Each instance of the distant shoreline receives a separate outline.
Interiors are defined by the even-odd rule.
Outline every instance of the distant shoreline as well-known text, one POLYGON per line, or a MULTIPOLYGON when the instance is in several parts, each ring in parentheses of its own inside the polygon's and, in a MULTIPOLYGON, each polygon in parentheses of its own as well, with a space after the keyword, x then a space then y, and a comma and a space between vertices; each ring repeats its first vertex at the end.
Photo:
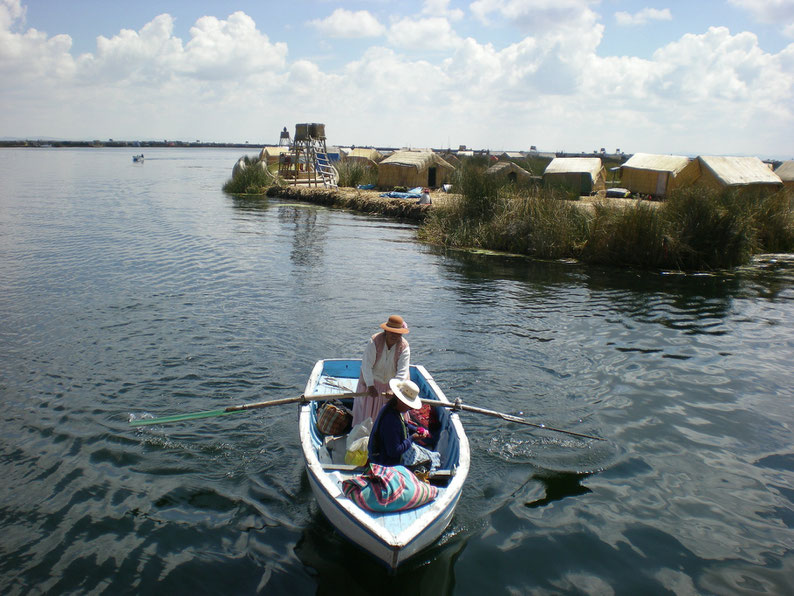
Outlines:
POLYGON ((167 148, 241 148, 259 151, 266 145, 245 143, 195 142, 173 141, 97 141, 81 141, 47 140, 43 139, 37 140, 28 139, 26 140, 0 140, 0 147, 29 148, 71 148, 75 147, 88 148, 156 148, 160 147, 167 148))

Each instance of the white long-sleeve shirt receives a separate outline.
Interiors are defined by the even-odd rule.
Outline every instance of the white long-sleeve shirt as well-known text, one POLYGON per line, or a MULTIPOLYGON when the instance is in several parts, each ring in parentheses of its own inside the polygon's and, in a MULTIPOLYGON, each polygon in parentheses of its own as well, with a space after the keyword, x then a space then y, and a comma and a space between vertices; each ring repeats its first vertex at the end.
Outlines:
POLYGON ((372 386, 375 381, 386 384, 393 378, 409 379, 410 349, 406 341, 406 346, 400 355, 395 366, 395 351, 400 342, 396 343, 390 348, 384 344, 380 358, 375 362, 377 352, 374 341, 370 340, 363 354, 361 371, 363 379, 367 387, 372 386))

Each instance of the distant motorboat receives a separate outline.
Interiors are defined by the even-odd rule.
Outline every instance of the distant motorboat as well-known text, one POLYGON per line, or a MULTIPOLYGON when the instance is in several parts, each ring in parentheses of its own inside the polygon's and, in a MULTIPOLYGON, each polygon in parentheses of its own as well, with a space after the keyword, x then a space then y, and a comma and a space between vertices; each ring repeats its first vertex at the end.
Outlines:
POLYGON ((144 155, 142 154, 138 155, 134 155, 132 158, 134 163, 135 162, 143 162, 144 160, 144 155))

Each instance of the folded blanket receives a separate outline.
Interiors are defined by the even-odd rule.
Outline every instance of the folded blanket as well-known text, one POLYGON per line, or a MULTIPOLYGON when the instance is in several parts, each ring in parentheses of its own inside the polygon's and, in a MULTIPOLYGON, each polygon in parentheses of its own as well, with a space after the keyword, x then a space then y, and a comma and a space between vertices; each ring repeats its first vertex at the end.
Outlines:
POLYGON ((438 493, 438 488, 422 482, 409 470, 402 466, 387 467, 376 464, 369 464, 368 470, 362 475, 343 481, 342 486, 344 494, 362 508, 370 511, 381 512, 394 512, 412 509, 423 505, 435 499, 438 493))
POLYGON ((390 191, 392 192, 384 193, 380 194, 381 197, 396 198, 421 198, 421 193, 408 192, 404 192, 390 191))

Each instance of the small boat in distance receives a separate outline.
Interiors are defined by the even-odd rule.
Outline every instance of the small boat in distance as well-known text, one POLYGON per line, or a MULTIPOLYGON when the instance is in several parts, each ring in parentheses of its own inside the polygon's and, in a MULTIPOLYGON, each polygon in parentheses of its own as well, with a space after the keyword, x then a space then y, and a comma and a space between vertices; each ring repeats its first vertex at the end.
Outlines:
POLYGON ((132 158, 134 163, 135 162, 143 162, 144 160, 144 155, 142 154, 138 155, 134 155, 132 158))
MULTIPOLYGON (((317 428, 317 414, 324 401, 310 401, 300 406, 299 431, 304 461, 310 485, 320 508, 332 525, 343 535, 393 569, 435 541, 450 523, 468 473, 470 464, 469 444, 458 414, 443 406, 433 406, 439 422, 434 449, 441 454, 441 468, 436 473, 434 484, 440 484, 436 498, 427 504, 407 511, 380 513, 363 509, 343 494, 342 483, 345 479, 362 474, 364 468, 331 462, 334 458, 328 446, 336 440, 344 444, 344 438, 323 437, 317 428)), ((304 395, 355 392, 362 360, 348 359, 326 359, 317 362, 306 384, 304 395)), ((410 377, 420 388, 420 398, 450 402, 423 366, 411 365, 410 377)), ((341 402, 352 409, 352 399, 348 398, 341 402)))

